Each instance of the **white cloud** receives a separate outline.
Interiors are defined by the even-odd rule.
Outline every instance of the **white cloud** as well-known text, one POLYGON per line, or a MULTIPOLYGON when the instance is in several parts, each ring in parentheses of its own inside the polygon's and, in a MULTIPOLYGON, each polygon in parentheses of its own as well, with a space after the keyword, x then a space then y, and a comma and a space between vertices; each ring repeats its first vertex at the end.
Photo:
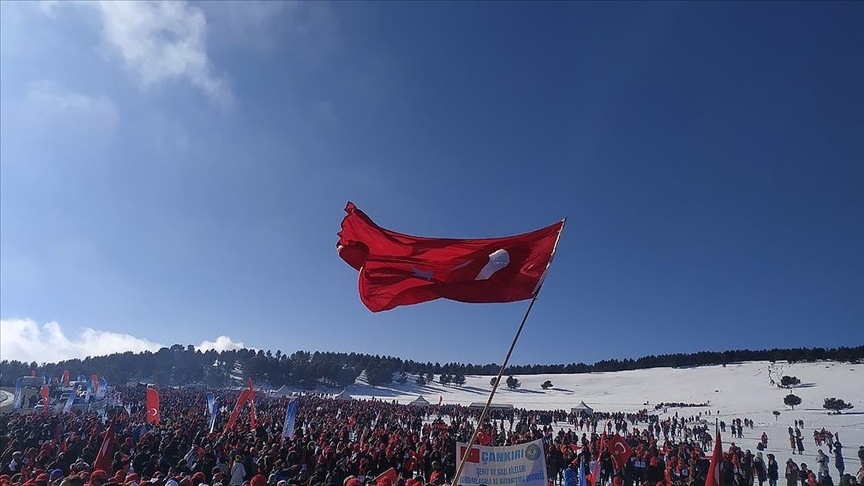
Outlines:
MULTIPOLYGON (((27 362, 50 363, 73 358, 84 358, 88 356, 100 356, 130 351, 134 352, 157 351, 166 345, 140 338, 127 334, 96 330, 91 328, 85 328, 79 336, 68 336, 57 322, 49 322, 41 326, 32 319, 1 319, 0 324, 0 360, 17 360, 27 362)), ((202 351, 213 349, 217 351, 246 348, 242 342, 233 342, 230 337, 222 335, 214 341, 203 340, 196 348, 202 351)))
POLYGON ((23 118, 32 122, 61 121, 71 122, 68 125, 80 128, 92 128, 108 139, 116 128, 120 120, 120 113, 115 103, 105 96, 92 97, 72 91, 52 81, 40 81, 30 85, 24 106, 23 118))
POLYGON ((103 39, 108 50, 119 58, 144 89, 166 81, 183 80, 205 93, 209 97, 223 105, 230 106, 233 102, 233 96, 225 80, 213 73, 206 42, 207 22, 203 11, 183 1, 125 2, 104 1, 92 4, 97 7, 102 21, 103 39))
POLYGON ((243 342, 234 342, 229 336, 221 335, 214 341, 203 341, 196 349, 204 352, 212 349, 218 352, 237 349, 248 348, 243 342))
POLYGON ((101 331, 86 327, 78 338, 68 337, 57 322, 50 322, 40 326, 32 319, 5 319, 0 321, 0 354, 3 360, 18 360, 28 362, 56 362, 65 359, 104 355, 129 351, 140 352, 148 350, 155 351, 162 347, 160 344, 126 334, 101 331))

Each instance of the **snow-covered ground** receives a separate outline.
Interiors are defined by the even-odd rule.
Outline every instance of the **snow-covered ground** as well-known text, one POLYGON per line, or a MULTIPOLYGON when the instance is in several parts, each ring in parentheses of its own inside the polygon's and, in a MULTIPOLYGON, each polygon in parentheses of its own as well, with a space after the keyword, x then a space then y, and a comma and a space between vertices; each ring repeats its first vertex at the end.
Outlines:
MULTIPOLYGON (((817 449, 812 437, 814 428, 838 432, 843 445, 848 472, 854 473, 858 470, 857 448, 864 443, 864 364, 853 365, 831 362, 790 364, 784 363, 751 362, 747 363, 680 369, 665 368, 592 374, 515 376, 522 382, 519 390, 508 390, 502 383, 492 403, 509 404, 526 409, 562 409, 567 410, 583 401, 597 411, 635 411, 646 408, 653 413, 654 405, 660 402, 709 403, 713 413, 707 420, 718 418, 729 423, 734 418, 749 418, 755 422, 755 429, 744 431, 745 438, 734 441, 744 448, 756 452, 756 444, 763 430, 769 435, 769 446, 766 452, 774 452, 782 464, 789 456, 813 466, 817 449), (787 429, 795 419, 804 420, 805 453, 803 457, 791 456, 787 429), (829 414, 822 406, 827 397, 836 397, 853 404, 854 408, 839 415, 829 414), (771 377, 778 382, 782 375, 796 376, 802 384, 790 391, 770 384, 771 377), (803 402, 793 410, 783 404, 783 398, 791 392, 799 396, 803 402), (555 387, 544 392, 539 385, 549 379, 555 387), (773 411, 782 412, 776 420, 773 411)), ((446 386, 436 383, 420 387, 413 382, 413 377, 404 385, 395 384, 374 388, 360 382, 344 390, 354 398, 373 398, 407 403, 421 395, 435 406, 441 396, 444 404, 455 403, 466 405, 472 402, 485 402, 491 389, 489 376, 468 376, 464 386, 446 386)), ((670 408, 664 416, 678 414, 684 416, 707 412, 708 408, 670 408)), ((724 445, 732 441, 727 429, 723 437, 724 445)))

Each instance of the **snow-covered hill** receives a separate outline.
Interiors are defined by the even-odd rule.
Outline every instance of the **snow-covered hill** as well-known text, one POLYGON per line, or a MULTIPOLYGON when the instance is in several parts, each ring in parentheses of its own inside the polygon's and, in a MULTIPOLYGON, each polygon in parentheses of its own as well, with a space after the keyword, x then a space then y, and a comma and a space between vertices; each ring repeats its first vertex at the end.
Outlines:
MULTIPOLYGON (((569 409, 582 401, 599 411, 635 411, 645 408, 652 410, 658 402, 709 403, 714 414, 709 419, 749 418, 756 422, 754 431, 745 431, 745 438, 736 442, 755 451, 756 441, 763 430, 769 434, 769 452, 778 453, 778 460, 789 455, 787 428, 796 419, 805 420, 805 456, 815 455, 816 449, 811 435, 815 426, 839 433, 850 458, 855 461, 855 450, 864 443, 864 366, 829 362, 772 365, 768 362, 750 362, 738 364, 680 369, 665 368, 590 374, 517 376, 522 384, 518 390, 509 390, 502 386, 496 394, 494 402, 532 409, 569 409), (822 406, 827 397, 836 397, 853 404, 854 408, 840 415, 830 415, 822 406), (782 375, 796 376, 802 384, 790 391, 771 385, 770 379, 778 381, 782 375), (783 398, 791 392, 801 397, 802 403, 793 411, 783 404, 783 398), (540 385, 549 379, 555 387, 547 391, 541 390, 540 385), (781 412, 778 419, 771 413, 776 410, 781 412)), ((486 400, 491 389, 489 376, 468 376, 464 386, 444 386, 436 382, 425 386, 416 386, 412 376, 404 386, 394 383, 384 387, 373 387, 360 382, 344 390, 354 398, 373 398, 407 403, 421 395, 434 405, 443 396, 443 403, 467 404, 486 400)), ((708 411, 707 407, 697 408, 668 408, 668 414, 690 415, 708 411)))

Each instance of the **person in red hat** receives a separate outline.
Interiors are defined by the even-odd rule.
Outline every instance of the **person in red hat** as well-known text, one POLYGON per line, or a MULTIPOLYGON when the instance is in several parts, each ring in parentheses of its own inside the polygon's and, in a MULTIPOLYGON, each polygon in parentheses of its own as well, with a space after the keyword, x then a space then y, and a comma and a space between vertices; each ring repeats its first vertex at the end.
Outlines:
POLYGON ((204 473, 199 471, 199 472, 194 473, 191 478, 192 486, 199 486, 205 483, 206 483, 206 477, 204 473))
POLYGON ((108 480, 108 476, 105 471, 100 469, 101 470, 96 470, 90 475, 88 484, 91 486, 101 486, 105 484, 108 480))

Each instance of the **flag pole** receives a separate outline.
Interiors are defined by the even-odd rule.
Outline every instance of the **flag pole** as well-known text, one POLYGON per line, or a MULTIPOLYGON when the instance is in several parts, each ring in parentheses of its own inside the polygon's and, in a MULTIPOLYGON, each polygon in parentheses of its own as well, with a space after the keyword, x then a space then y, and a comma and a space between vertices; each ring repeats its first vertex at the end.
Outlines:
MULTIPOLYGON (((494 396, 500 384, 501 379, 506 369, 517 342, 523 330, 532 309, 539 295, 540 290, 551 265, 566 222, 566 216, 562 221, 562 225, 553 247, 549 262, 534 291, 533 296, 527 308, 495 380, 490 394, 478 420, 477 425, 466 447, 466 450, 459 462, 453 481, 452 486, 460 486, 458 481, 462 473, 471 448, 475 445, 479 430, 488 413, 494 396)), ((459 452, 457 449, 457 456, 459 452)))

